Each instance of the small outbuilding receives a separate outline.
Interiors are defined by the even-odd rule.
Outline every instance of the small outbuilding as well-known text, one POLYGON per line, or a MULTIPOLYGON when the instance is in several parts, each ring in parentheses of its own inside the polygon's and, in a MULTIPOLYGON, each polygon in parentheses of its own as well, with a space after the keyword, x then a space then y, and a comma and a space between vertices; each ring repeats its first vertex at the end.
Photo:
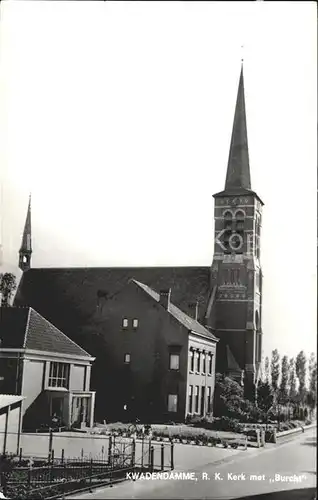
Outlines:
POLYGON ((23 396, 16 395, 0 394, 0 454, 11 453, 19 453, 22 419, 22 406, 23 396))

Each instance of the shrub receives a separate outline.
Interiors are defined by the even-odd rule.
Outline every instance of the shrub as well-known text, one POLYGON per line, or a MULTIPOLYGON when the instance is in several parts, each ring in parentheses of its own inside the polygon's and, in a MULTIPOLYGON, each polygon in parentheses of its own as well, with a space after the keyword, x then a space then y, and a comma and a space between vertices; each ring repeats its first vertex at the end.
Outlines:
POLYGON ((214 429, 217 430, 237 432, 242 432, 242 427, 238 419, 234 419, 227 417, 221 417, 220 419, 216 419, 214 423, 214 429))

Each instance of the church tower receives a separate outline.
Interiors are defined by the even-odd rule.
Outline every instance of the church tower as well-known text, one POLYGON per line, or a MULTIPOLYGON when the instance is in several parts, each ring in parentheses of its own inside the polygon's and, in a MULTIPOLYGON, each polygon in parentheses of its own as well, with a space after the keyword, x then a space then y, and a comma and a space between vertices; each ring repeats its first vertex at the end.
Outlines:
POLYGON ((243 64, 242 64, 237 97, 225 186, 225 190, 214 195, 215 203, 214 215, 215 221, 215 235, 214 254, 211 269, 211 290, 206 322, 220 340, 218 347, 217 371, 227 374, 251 389, 257 380, 261 362, 262 340, 262 274, 260 260, 260 238, 262 222, 262 210, 263 202, 251 187, 244 89, 243 64))
POLYGON ((31 196, 30 194, 29 201, 24 229, 22 240, 21 247, 19 251, 19 268, 23 271, 30 269, 31 265, 31 257, 32 253, 31 240, 31 196))

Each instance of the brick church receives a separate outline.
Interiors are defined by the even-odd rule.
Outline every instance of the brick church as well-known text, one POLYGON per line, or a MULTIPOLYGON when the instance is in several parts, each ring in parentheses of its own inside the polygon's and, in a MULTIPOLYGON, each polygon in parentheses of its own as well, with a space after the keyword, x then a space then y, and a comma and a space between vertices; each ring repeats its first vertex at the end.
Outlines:
MULTIPOLYGON (((150 267, 56 268, 32 268, 31 263, 32 250, 31 241, 31 205, 29 204, 19 257, 19 266, 23 273, 15 298, 14 306, 31 306, 63 332, 97 358, 92 371, 92 384, 97 393, 97 413, 104 416, 110 393, 114 399, 122 388, 118 380, 114 381, 111 369, 116 347, 131 342, 129 349, 143 351, 146 365, 149 359, 158 357, 159 343, 156 348, 143 337, 142 346, 138 340, 138 328, 142 326, 144 306, 149 308, 147 331, 156 332, 165 321, 160 313, 156 317, 153 313, 164 296, 166 310, 177 311, 171 321, 179 321, 180 328, 193 323, 191 327, 200 338, 210 342, 208 355, 216 354, 214 371, 224 373, 251 389, 257 381, 260 369, 262 348, 262 275, 260 260, 260 241, 263 202, 251 188, 243 73, 242 65, 239 82, 224 190, 213 195, 215 200, 214 217, 215 222, 214 253, 211 265, 196 267, 150 267), (125 331, 130 329, 135 341, 126 340, 125 331), (144 302, 143 292, 156 303, 144 302), (167 296, 173 306, 167 305, 167 296)), ((171 346, 178 352, 179 339, 171 346)), ((137 366, 136 377, 141 376, 137 366)), ((181 372, 178 379, 184 380, 181 372)))

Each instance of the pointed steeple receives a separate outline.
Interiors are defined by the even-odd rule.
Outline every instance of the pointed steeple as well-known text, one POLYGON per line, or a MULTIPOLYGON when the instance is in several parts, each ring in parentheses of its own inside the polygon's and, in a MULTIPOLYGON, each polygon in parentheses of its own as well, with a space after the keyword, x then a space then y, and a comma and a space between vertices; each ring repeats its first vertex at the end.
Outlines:
POLYGON ((230 148, 228 162, 225 186, 224 190, 213 195, 215 199, 228 196, 253 195, 263 204, 262 200, 259 197, 251 188, 251 182, 248 145, 245 99, 244 86, 243 61, 242 59, 241 69, 233 124, 230 148))
POLYGON ((25 223, 22 240, 21 247, 19 251, 19 268, 23 271, 28 270, 31 266, 31 256, 32 252, 31 237, 31 194, 29 195, 29 201, 25 223))
POLYGON ((231 142, 228 163, 225 190, 247 189, 251 189, 251 185, 249 159, 246 117, 243 69, 243 61, 242 63, 236 105, 233 125, 231 142))

